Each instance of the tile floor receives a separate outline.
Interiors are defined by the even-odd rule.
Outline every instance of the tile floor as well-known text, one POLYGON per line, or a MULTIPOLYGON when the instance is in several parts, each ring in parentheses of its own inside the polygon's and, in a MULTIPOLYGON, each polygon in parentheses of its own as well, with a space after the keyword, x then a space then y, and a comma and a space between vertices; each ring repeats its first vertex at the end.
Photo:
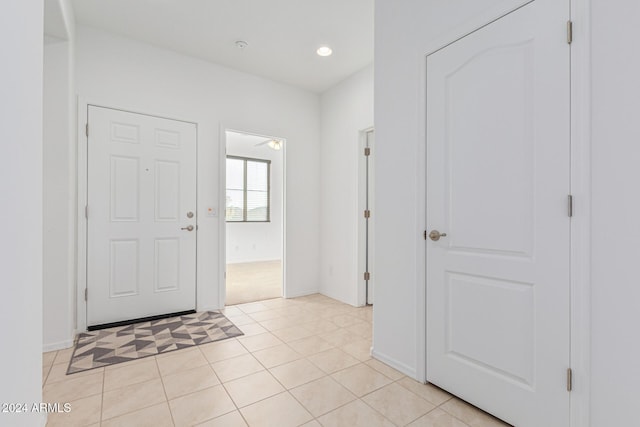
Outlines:
POLYGON ((372 308, 355 308, 317 294, 292 300, 276 299, 229 307, 224 312, 244 332, 244 336, 67 376, 66 371, 72 349, 45 353, 43 359, 43 398, 45 402, 70 402, 73 410, 67 414, 49 414, 48 426, 134 427, 143 426, 271 426, 275 427, 318 426, 373 427, 377 426, 470 427, 498 427, 507 425, 431 385, 423 385, 370 357, 372 308))

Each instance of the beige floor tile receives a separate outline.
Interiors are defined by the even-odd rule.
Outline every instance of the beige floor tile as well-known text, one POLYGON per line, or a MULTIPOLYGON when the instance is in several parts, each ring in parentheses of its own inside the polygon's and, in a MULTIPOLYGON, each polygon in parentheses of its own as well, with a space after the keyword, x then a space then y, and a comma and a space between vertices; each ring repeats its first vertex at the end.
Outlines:
POLYGON ((281 340, 286 343, 308 337, 314 335, 314 333, 302 327, 298 326, 289 327, 273 331, 272 334, 281 340))
POLYGON ((142 383, 134 384, 129 386, 106 392, 102 395, 102 420, 105 420, 162 403, 167 400, 160 378, 142 383))
POLYGON ((408 425, 408 427, 469 427, 469 426, 441 409, 437 408, 422 417, 408 425))
POLYGON ((291 396, 287 391, 253 404, 241 409, 240 411, 251 427, 268 427, 272 426, 285 427, 296 427, 313 419, 310 413, 291 396))
POLYGON ((227 316, 227 317, 233 324, 239 327, 245 325, 251 324, 255 324, 256 323, 254 319, 245 314, 239 314, 241 315, 227 316))
POLYGON ((102 421, 162 403, 166 401, 165 393, 160 379, 155 379, 147 382, 135 384, 104 393, 103 398, 102 421))
POLYGON ((213 387, 168 401, 176 426, 191 426, 217 417, 237 409, 222 385, 218 385, 213 387))
POLYGON ((371 343, 369 340, 361 339, 357 339, 349 343, 340 347, 341 350, 361 361, 366 361, 371 359, 371 343))
POLYGON ((67 375, 68 364, 57 364, 51 366, 48 375, 47 380, 47 384, 58 382, 74 378, 79 378, 84 376, 97 374, 102 373, 106 370, 103 368, 98 368, 79 372, 67 375))
POLYGON ((102 422, 102 427, 170 427, 174 426, 169 408, 168 403, 164 402, 163 403, 149 407, 113 418, 106 421, 102 422))
POLYGON ((201 351, 209 363, 213 363, 246 354, 248 353, 244 346, 235 339, 228 339, 199 346, 201 351))
POLYGON ((247 425, 239 411, 234 411, 229 413, 197 425, 197 427, 246 427, 247 425))
POLYGON ((341 350, 334 348, 320 353, 309 356, 308 359, 326 373, 330 374, 354 365, 360 363, 359 361, 341 350))
POLYGON ((364 362, 369 366, 395 381, 405 377, 404 374, 385 364, 375 359, 372 359, 364 362))
POLYGON ((392 382, 392 380, 370 367, 364 364, 359 364, 337 372, 331 375, 333 378, 356 395, 360 397, 378 389, 392 382))
POLYGON ((326 376, 311 382, 303 385, 291 390, 292 395, 316 417, 318 417, 356 399, 356 397, 344 387, 331 378, 326 376))
POLYGON ((333 345, 339 347, 350 343, 354 341, 363 339, 359 336, 348 331, 345 329, 341 328, 335 331, 320 334, 319 336, 333 345))
POLYGON ((365 339, 372 339, 372 324, 365 322, 361 322, 363 323, 351 326, 345 328, 346 330, 359 336, 365 339))
POLYGON ((47 352, 43 353, 42 358, 42 363, 43 367, 47 367, 52 365, 54 362, 55 358, 57 354, 57 351, 50 351, 52 352, 47 352))
POLYGON ((323 427, 328 427, 395 427, 393 423, 364 403, 360 399, 339 408, 317 419, 323 427))
POLYGON ((245 313, 238 308, 234 306, 226 306, 225 308, 221 310, 221 313, 227 317, 228 318, 231 316, 245 315, 243 314, 245 313))
POLYGON ((273 331, 289 327, 294 324, 289 317, 281 317, 273 319, 267 320, 260 322, 260 324, 266 330, 273 331))
POLYGON ((314 380, 322 377, 326 374, 323 372, 314 365, 304 358, 299 360, 293 361, 280 366, 275 367, 269 370, 274 376, 274 377, 288 389, 290 389, 314 380))
POLYGON ((270 368, 284 364, 302 358, 303 356, 296 352, 287 345, 283 344, 278 346, 272 347, 252 353, 254 357, 258 359, 266 368, 270 368))
POLYGON ((160 377, 160 375, 155 358, 146 358, 140 363, 122 367, 105 371, 104 388, 104 392, 109 391, 124 387, 133 384, 145 382, 160 377))
POLYGON ((174 353, 169 353, 166 355, 156 357, 158 365, 161 375, 166 376, 177 372, 208 364, 207 360, 200 351, 198 347, 195 347, 184 350, 178 351, 174 353))
POLYGON ((47 367, 42 367, 42 385, 44 386, 46 382, 50 371, 52 366, 45 366, 47 367))
POLYGON ((163 377, 162 379, 167 397, 170 400, 193 392, 206 389, 221 383, 209 364, 199 367, 163 377))
POLYGON ((259 302, 251 302, 253 303, 248 303, 236 305, 234 306, 239 309, 246 314, 250 314, 262 311, 270 310, 268 309, 270 308, 264 305, 259 302))
POLYGON ((325 333, 335 331, 339 329, 337 325, 329 320, 324 319, 320 319, 314 321, 302 323, 300 326, 316 334, 325 333))
POLYGON ((272 309, 273 309, 285 307, 292 301, 282 298, 274 298, 276 299, 272 299, 260 301, 261 303, 262 304, 272 309))
POLYGON ((270 309, 269 310, 261 311, 249 314, 248 316, 255 320, 253 321, 259 322, 282 317, 280 313, 274 310, 270 309))
POLYGON ((299 427, 322 427, 320 423, 318 421, 314 420, 313 420, 309 422, 304 424, 301 426, 299 427))
POLYGON ((312 337, 304 338, 299 340, 293 341, 288 343, 289 346, 299 353, 305 356, 309 356, 315 354, 334 348, 334 346, 329 343, 318 336, 310 336, 312 337))
POLYGON ((423 384, 405 376, 397 383, 430 402, 437 406, 440 405, 453 397, 453 396, 441 389, 431 384, 423 384))
POLYGON ((102 403, 102 396, 98 394, 96 395, 70 402, 70 412, 64 413, 58 413, 54 412, 48 414, 47 427, 87 426, 94 423, 99 423, 102 403))
POLYGON ((227 391, 237 406, 241 408, 284 391, 282 385, 267 371, 263 371, 229 382, 224 385, 227 391))
POLYGON ((43 389, 43 402, 69 402, 93 395, 102 393, 103 381, 103 373, 97 373, 95 374, 72 378, 71 376, 63 381, 45 385, 43 389))
POLYGON ((428 412, 432 410, 435 406, 420 397, 397 384, 393 383, 363 397, 362 400, 382 414, 394 423, 398 425, 405 425, 417 419, 428 412))
POLYGON ((341 314, 329 319, 338 326, 344 328, 351 326, 358 325, 365 323, 362 320, 350 315, 346 314, 341 314))
POLYGON ((453 398, 440 406, 440 408, 472 427, 507 427, 509 425, 487 413, 457 398, 453 398))
POLYGON ((299 306, 288 306, 290 307, 286 307, 279 309, 274 310, 283 316, 288 317, 292 317, 307 316, 311 313, 303 307, 299 306))
POLYGON ((263 334, 268 332, 261 324, 257 323, 250 323, 241 326, 237 325, 239 329, 243 332, 244 336, 237 339, 263 334))
POLYGON ((71 347, 66 349, 58 350, 55 357, 53 364, 57 364, 64 363, 69 364, 71 358, 75 347, 71 347))
POLYGON ((252 374, 264 370, 264 366, 257 361, 251 354, 247 354, 241 356, 216 362, 211 365, 221 382, 225 383, 226 382, 252 374))
POLYGON ((283 344, 283 342, 269 332, 240 338, 237 340, 250 351, 252 352, 275 346, 283 344))

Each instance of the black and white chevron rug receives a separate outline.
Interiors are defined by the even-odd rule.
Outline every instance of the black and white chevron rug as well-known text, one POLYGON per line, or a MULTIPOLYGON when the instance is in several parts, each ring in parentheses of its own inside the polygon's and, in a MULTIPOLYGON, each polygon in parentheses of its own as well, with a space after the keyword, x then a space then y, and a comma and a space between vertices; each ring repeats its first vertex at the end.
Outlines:
POLYGON ((223 315, 217 312, 201 312, 191 314, 99 330, 79 334, 76 340, 76 345, 67 372, 69 374, 133 360, 233 337, 243 335, 242 331, 223 315))

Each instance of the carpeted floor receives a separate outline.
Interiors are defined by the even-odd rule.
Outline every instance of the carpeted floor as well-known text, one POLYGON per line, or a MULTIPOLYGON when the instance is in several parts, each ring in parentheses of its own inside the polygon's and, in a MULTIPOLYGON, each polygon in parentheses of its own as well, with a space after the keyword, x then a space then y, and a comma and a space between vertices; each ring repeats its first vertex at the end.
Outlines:
POLYGON ((167 352, 237 336, 244 334, 236 326, 223 315, 217 312, 202 312, 192 314, 139 323, 78 334, 76 345, 66 373, 70 374, 167 352))
POLYGON ((226 291, 226 306, 282 297, 282 264, 280 260, 268 261, 244 263, 227 264, 226 291))

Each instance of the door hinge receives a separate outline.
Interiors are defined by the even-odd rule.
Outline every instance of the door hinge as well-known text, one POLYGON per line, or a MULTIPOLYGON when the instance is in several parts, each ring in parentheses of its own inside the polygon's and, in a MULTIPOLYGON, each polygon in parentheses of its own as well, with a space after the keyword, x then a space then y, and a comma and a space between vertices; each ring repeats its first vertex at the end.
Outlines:
POLYGON ((371 152, 371 151, 370 147, 365 147, 364 151, 364 155, 366 156, 370 156, 371 152))
POLYGON ((364 218, 370 218, 371 214, 371 211, 369 210, 365 210, 364 213, 364 218))
POLYGON ((573 24, 571 20, 567 21, 567 42, 568 44, 572 44, 573 38, 573 24))
POLYGON ((89 127, 88 123, 86 123, 85 128, 85 133, 88 138, 89 135, 89 127))
POLYGON ((566 375, 567 387, 567 391, 572 391, 572 369, 568 367, 566 375))
POLYGON ((84 296, 84 300, 87 301, 88 301, 88 288, 85 288, 84 296))
POLYGON ((88 219, 88 205, 85 205, 85 209, 84 211, 85 215, 85 219, 88 219))
POLYGON ((573 197, 572 195, 568 195, 568 216, 571 217, 573 216, 573 197))
POLYGON ((366 281, 370 280, 370 274, 369 272, 365 272, 364 275, 364 280, 366 281))

